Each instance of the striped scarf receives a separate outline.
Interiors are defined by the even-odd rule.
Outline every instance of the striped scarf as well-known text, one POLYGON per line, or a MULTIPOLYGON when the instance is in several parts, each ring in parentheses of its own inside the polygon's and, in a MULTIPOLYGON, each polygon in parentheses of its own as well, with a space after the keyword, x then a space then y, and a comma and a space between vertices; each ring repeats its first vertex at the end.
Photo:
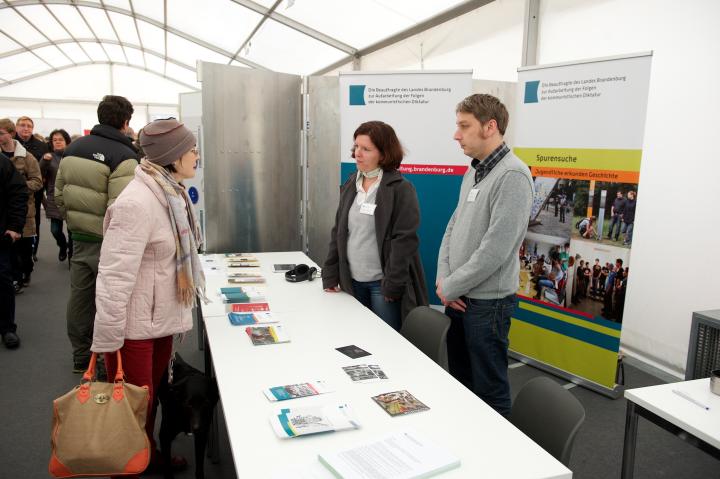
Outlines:
POLYGON ((185 307, 193 307, 196 303, 197 296, 205 303, 209 302, 205 294, 205 279, 197 250, 202 243, 201 231, 192 206, 184 187, 178 183, 166 169, 143 158, 139 166, 143 171, 155 180, 162 189, 169 205, 169 214, 176 244, 176 270, 178 298, 185 307))

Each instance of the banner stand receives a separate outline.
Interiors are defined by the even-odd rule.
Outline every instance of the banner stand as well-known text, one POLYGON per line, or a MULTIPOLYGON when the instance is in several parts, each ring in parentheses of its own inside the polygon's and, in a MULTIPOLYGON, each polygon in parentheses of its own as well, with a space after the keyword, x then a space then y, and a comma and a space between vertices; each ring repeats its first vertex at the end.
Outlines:
POLYGON ((635 276, 630 274, 632 241, 640 183, 640 170, 650 77, 652 51, 633 54, 519 68, 515 115, 515 154, 528 165, 534 179, 535 191, 528 230, 519 253, 521 263, 518 307, 513 315, 510 333, 510 348, 512 357, 611 398, 621 397, 624 390, 618 375, 621 332, 628 286, 635 276))
POLYGON ((603 395, 611 399, 618 399, 622 397, 625 389, 624 385, 617 385, 612 389, 600 384, 591 381, 535 359, 512 350, 508 352, 509 357, 524 364, 529 365, 558 377, 565 379, 573 383, 603 395))

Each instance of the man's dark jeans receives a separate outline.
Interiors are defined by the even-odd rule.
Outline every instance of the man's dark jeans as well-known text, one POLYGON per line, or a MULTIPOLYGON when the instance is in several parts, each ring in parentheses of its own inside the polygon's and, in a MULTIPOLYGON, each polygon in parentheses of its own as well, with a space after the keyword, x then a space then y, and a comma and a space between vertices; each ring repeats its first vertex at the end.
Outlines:
POLYGON ((485 300, 462 297, 467 306, 465 313, 447 307, 445 312, 452 320, 447 339, 450 373, 500 414, 507 417, 511 409, 510 385, 508 379, 508 352, 511 317, 517 305, 517 296, 513 294, 504 298, 492 300, 485 300))
POLYGON ((15 318, 15 295, 13 287, 13 258, 15 253, 9 241, 4 237, 0 239, 0 334, 16 331, 15 318))

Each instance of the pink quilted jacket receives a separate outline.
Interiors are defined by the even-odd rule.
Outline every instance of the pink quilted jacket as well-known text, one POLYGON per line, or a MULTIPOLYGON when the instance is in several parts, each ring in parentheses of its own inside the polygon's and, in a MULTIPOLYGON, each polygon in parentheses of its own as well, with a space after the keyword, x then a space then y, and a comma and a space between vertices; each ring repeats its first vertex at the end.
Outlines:
POLYGON ((191 309, 183 306, 178 300, 176 281, 176 249, 174 236, 171 226, 167 201, 159 185, 137 166, 135 176, 106 213, 103 227, 104 235, 96 284, 96 312, 92 352, 112 352, 122 347, 125 339, 145 339, 158 338, 187 331, 192 328, 191 309))

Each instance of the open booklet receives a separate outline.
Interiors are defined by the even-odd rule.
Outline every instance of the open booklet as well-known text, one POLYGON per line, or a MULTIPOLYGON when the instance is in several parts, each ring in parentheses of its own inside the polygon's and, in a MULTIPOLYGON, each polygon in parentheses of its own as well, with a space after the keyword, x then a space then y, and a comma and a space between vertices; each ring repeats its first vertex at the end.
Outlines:
POLYGON ((288 438, 310 434, 359 428, 360 426, 351 408, 346 404, 330 404, 315 407, 293 408, 295 409, 286 408, 274 413, 270 418, 271 425, 277 436, 281 438, 288 438))
POLYGON ((331 392, 324 381, 315 381, 310 382, 281 386, 273 387, 262 390, 267 399, 271 401, 280 401, 304 397, 317 395, 331 392))
POLYGON ((319 459, 337 478, 346 479, 417 479, 430 477, 460 466, 460 459, 443 449, 427 441, 424 437, 412 432, 401 432, 386 435, 372 441, 360 444, 354 447, 319 454, 319 459))
POLYGON ((283 326, 278 324, 279 325, 247 327, 246 332, 255 346, 262 345, 267 345, 291 342, 289 338, 284 331, 283 326))

